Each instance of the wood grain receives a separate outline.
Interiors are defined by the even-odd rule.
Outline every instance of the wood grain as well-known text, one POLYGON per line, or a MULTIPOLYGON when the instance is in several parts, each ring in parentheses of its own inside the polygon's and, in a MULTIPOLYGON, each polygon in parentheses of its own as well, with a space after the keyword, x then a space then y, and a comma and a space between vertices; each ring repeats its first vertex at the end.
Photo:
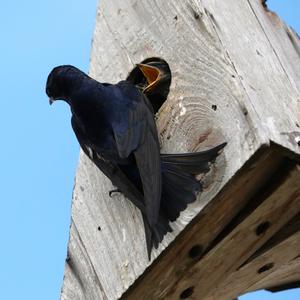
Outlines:
MULTIPOLYGON (((248 96, 245 101, 250 101, 249 105, 253 106, 260 120, 259 122, 269 139, 294 151, 299 154, 300 149, 295 140, 289 138, 289 133, 297 131, 299 135, 300 129, 296 126, 300 118, 300 102, 299 91, 296 86, 295 81, 299 84, 299 80, 290 66, 291 62, 285 57, 291 53, 285 53, 282 49, 283 40, 279 41, 274 31, 278 32, 266 14, 268 14, 261 4, 260 0, 246 0, 238 1, 234 0, 220 1, 202 0, 202 3, 213 17, 215 25, 215 29, 222 44, 227 51, 229 58, 237 73, 248 96)), ((293 63, 298 69, 300 66, 299 57, 293 63)), ((289 43, 283 48, 293 48, 293 44, 289 43)), ((278 36, 282 35, 279 31, 278 36)))
MULTIPOLYGON (((257 193, 266 186, 268 186, 270 177, 279 168, 280 162, 277 152, 268 151, 271 149, 262 149, 259 153, 248 162, 243 169, 236 174, 225 187, 216 197, 213 202, 210 202, 189 225, 186 230, 182 232, 176 240, 176 242, 171 244, 163 256, 159 257, 158 259, 136 284, 129 289, 122 299, 138 299, 142 297, 145 299, 173 299, 176 287, 179 287, 183 279, 187 275, 192 281, 191 269, 205 258, 205 254, 213 248, 215 243, 225 226, 231 219, 238 214, 251 199, 255 198, 257 193), (196 247, 200 247, 199 252, 194 255, 190 255, 196 247)), ((186 288, 181 290, 177 295, 178 298, 182 292, 193 285, 187 285, 186 288)))
MULTIPOLYGON (((194 286, 194 295, 189 299, 205 299, 217 288, 217 284, 227 278, 233 271, 237 269, 260 247, 275 233, 293 217, 300 211, 300 188, 298 184, 300 177, 300 171, 295 167, 290 173, 288 179, 284 180, 272 194, 267 196, 263 203, 240 224, 236 227, 204 257, 194 266, 186 272, 171 295, 166 299, 178 299, 183 290, 190 286, 194 286), (266 232, 260 235, 255 234, 258 225, 266 221, 270 222, 271 225, 266 232)), ((224 291, 226 284, 219 289, 223 294, 222 299, 230 299, 238 294, 234 293, 227 298, 224 291)), ((247 284, 254 277, 249 277, 248 280, 241 280, 240 285, 247 284)), ((226 292, 231 292, 231 285, 227 285, 226 292)), ((219 299, 214 295, 209 299, 219 299)))
POLYGON ((263 288, 266 288, 286 283, 289 283, 300 279, 299 263, 295 258, 300 252, 300 232, 296 233, 284 241, 244 266, 236 272, 233 273, 207 297, 204 299, 230 299, 230 297, 239 295, 245 293, 245 291, 251 291, 263 288))
POLYGON ((300 257, 292 259, 290 261, 282 265, 276 270, 274 270, 268 274, 265 274, 265 275, 262 279, 251 286, 245 291, 243 292, 248 292, 257 290, 261 289, 265 289, 272 288, 278 286, 300 281, 300 257))
MULTIPOLYGON (((257 257, 231 274, 229 272, 227 277, 223 282, 213 289, 205 299, 229 299, 238 295, 245 293, 245 291, 251 290, 257 282, 264 281, 260 288, 265 288, 276 285, 283 282, 283 275, 279 274, 281 270, 286 269, 288 264, 292 261, 296 263, 296 258, 300 253, 300 230, 288 238, 257 257), (276 273, 276 280, 272 279, 267 283, 265 279, 266 277, 271 276, 272 273, 276 273)), ((300 194, 297 196, 293 195, 295 201, 291 206, 292 209, 300 211, 300 194)), ((291 280, 292 275, 291 270, 295 268, 290 265, 289 280, 291 280)), ((234 251, 240 251, 236 246, 234 251)), ((244 245, 245 238, 244 237, 243 243, 244 245)))

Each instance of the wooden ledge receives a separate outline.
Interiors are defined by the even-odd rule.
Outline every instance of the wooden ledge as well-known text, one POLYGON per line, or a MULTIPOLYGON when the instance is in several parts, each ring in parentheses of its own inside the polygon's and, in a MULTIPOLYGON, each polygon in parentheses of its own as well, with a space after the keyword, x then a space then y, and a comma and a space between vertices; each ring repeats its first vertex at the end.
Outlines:
MULTIPOLYGON (((264 269, 262 259, 255 263, 247 261, 259 249, 300 211, 300 173, 296 162, 290 159, 288 152, 272 143, 270 147, 261 148, 218 194, 185 229, 163 253, 129 289, 121 299, 190 299, 231 299, 242 293, 255 283, 261 280, 264 269), (250 278, 241 282, 239 278, 244 271, 250 278), (257 271, 262 267, 262 272, 257 271)), ((284 245, 275 251, 278 259, 286 256, 286 250, 291 244, 282 238, 284 245)), ((270 272, 277 271, 290 257, 286 259, 272 262, 276 267, 266 271, 270 272)), ((291 256, 295 255, 298 250, 293 249, 291 256)), ((299 240, 299 234, 292 238, 299 240)))

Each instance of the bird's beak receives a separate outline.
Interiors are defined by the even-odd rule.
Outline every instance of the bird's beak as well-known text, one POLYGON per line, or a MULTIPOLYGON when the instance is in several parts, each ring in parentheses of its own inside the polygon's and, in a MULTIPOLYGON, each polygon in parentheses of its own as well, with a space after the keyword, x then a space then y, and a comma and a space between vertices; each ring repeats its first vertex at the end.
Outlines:
POLYGON ((144 92, 150 91, 160 80, 161 78, 161 74, 160 70, 156 67, 145 64, 137 64, 137 65, 142 72, 146 79, 148 83, 148 84, 144 90, 144 92))
POLYGON ((54 101, 54 99, 50 97, 49 100, 49 104, 52 105, 54 101))

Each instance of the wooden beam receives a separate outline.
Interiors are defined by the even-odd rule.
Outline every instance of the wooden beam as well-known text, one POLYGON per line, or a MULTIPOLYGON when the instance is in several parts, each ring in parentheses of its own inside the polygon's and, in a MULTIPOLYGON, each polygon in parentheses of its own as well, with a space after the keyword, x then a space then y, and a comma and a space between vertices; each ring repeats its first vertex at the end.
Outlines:
POLYGON ((282 228, 273 236, 257 251, 248 259, 248 262, 261 255, 285 240, 292 235, 298 232, 300 232, 300 213, 299 213, 295 216, 282 228))
MULTIPOLYGON (((236 296, 257 288, 257 287, 266 288, 271 285, 275 286, 280 283, 282 283, 283 270, 285 270, 285 274, 291 275, 294 266, 288 263, 292 262, 296 263, 296 258, 300 253, 300 230, 275 246, 266 251, 241 267, 236 271, 228 275, 225 280, 211 291, 206 299, 229 299, 234 296, 236 296), (287 265, 289 265, 289 270, 287 270, 287 265), (269 276, 269 280, 265 279, 269 276)), ((298 204, 293 209, 300 211, 300 194, 298 195, 289 194, 293 195, 298 204)), ((300 274, 298 270, 298 276, 300 274)))
MULTIPOLYGON (((238 269, 241 265, 275 233, 300 211, 300 188, 299 184, 300 176, 300 171, 296 166, 289 174, 287 179, 278 186, 277 190, 267 197, 263 203, 217 245, 182 277, 175 290, 170 293, 166 299, 177 299, 183 291, 189 287, 194 287, 194 299, 204 299, 217 288, 218 284, 227 278, 233 271, 238 269), (258 226, 267 222, 270 224, 263 233, 257 232, 258 226)), ((247 280, 242 280, 240 285, 248 285, 247 280)), ((236 296, 236 291, 232 291, 233 295, 229 295, 228 299, 236 296)), ((258 268, 256 269, 259 274, 264 272, 264 265, 263 264, 261 273, 258 268)), ((224 295, 224 291, 222 288, 223 299, 227 299, 224 295)), ((271 265, 267 264, 265 267, 269 269, 271 265)), ((210 299, 219 299, 214 296, 210 299)), ((293 239, 293 245, 297 244, 293 239)), ((227 286, 231 290, 232 286, 227 286)), ((291 246, 290 242, 287 246, 291 246)), ((291 248, 289 251, 293 253, 291 248)), ((248 280, 252 279, 249 276, 248 280)))
MULTIPOLYGON (((280 170, 281 160, 277 149, 263 149, 239 172, 235 176, 210 204, 206 206, 203 210, 176 239, 176 243, 172 243, 164 253, 138 281, 123 295, 122 299, 172 299, 171 295, 182 280, 185 274, 189 274, 198 261, 201 261, 204 254, 214 242, 217 237, 228 223, 247 203, 252 198, 269 184, 270 177, 276 170, 280 170)), ((179 297, 185 289, 181 289, 175 297, 179 297)))
MULTIPOLYGON (((271 289, 277 286, 281 286, 293 283, 298 282, 300 281, 300 259, 299 255, 297 255, 285 264, 284 264, 278 268, 273 270, 272 272, 268 272, 265 277, 261 278, 259 281, 252 285, 247 288, 248 289, 243 292, 248 292, 257 290, 262 289, 271 289)), ((289 253, 290 249, 288 249, 289 253)))

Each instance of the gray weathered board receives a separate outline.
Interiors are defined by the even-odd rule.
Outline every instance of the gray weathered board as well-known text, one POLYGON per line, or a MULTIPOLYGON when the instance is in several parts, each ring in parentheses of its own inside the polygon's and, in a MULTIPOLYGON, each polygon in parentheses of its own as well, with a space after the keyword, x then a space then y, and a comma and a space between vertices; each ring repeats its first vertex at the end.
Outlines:
POLYGON ((295 232, 262 254, 274 257, 280 264, 259 276, 251 276, 248 270, 256 270, 263 258, 255 257, 255 253, 281 228, 300 211, 298 186, 299 171, 293 162, 300 153, 300 148, 297 142, 300 135, 300 43, 297 35, 273 13, 265 9, 259 0, 134 0, 101 0, 98 9, 91 56, 90 75, 100 81, 114 83, 125 78, 134 65, 147 57, 158 56, 168 60, 172 73, 172 83, 169 97, 157 115, 162 153, 194 152, 226 141, 228 144, 209 174, 204 179, 205 189, 196 202, 190 205, 173 225, 174 232, 167 235, 159 248, 154 251, 152 262, 148 262, 141 216, 139 210, 121 195, 108 196, 108 191, 112 189, 112 183, 81 153, 74 189, 69 245, 61 300, 89 299, 185 299, 231 299, 244 292, 260 288, 265 288, 300 280, 299 270, 287 259, 294 259, 299 266, 299 257, 293 253, 283 260, 278 253, 282 250, 287 252, 299 239, 299 233, 295 232), (262 203, 253 200, 263 195, 277 173, 281 173, 281 178, 272 190, 273 194, 263 197, 262 203), (254 233, 258 225, 266 223, 266 217, 272 226, 261 235, 251 235, 247 230, 254 233), (291 203, 293 209, 285 209, 280 219, 273 201, 281 208, 291 203), (228 282, 234 286, 232 290, 221 292, 228 282), (246 280, 239 285, 234 279, 241 275, 246 280), (256 208, 246 209, 250 200, 256 204, 256 208), (237 215, 244 220, 233 221, 237 215), (285 194, 286 198, 276 197, 285 194))

